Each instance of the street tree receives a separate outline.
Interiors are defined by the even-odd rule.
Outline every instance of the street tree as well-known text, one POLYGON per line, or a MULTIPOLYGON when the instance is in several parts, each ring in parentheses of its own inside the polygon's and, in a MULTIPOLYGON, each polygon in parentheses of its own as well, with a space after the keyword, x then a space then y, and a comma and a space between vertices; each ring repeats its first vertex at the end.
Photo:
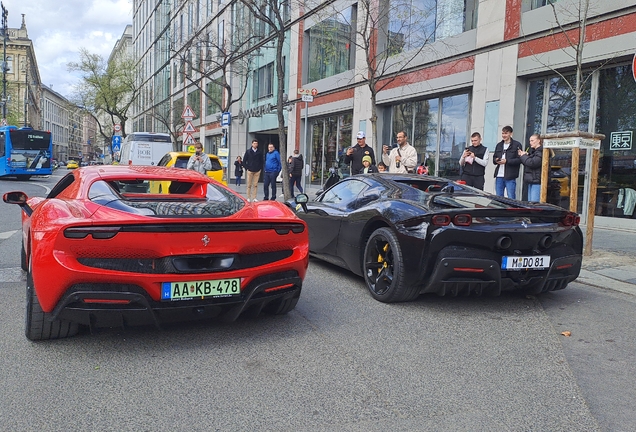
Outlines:
POLYGON ((436 2, 414 2, 410 0, 358 0, 357 14, 351 14, 351 7, 340 11, 334 6, 321 12, 324 19, 310 30, 320 32, 319 42, 322 51, 326 56, 310 52, 310 61, 326 64, 335 62, 341 52, 351 46, 364 57, 362 61, 355 65, 356 81, 368 87, 370 96, 372 135, 371 146, 377 148, 378 137, 377 128, 377 94, 395 84, 404 85, 410 84, 403 79, 404 72, 417 66, 427 53, 435 53, 436 49, 449 47, 444 43, 433 44, 433 42, 440 41, 452 34, 451 28, 457 25, 457 21, 463 22, 464 11, 462 2, 447 2, 441 11, 436 2))
POLYGON ((129 116, 129 111, 133 102, 137 98, 139 91, 137 83, 137 69, 135 61, 128 56, 118 56, 109 61, 104 59, 101 55, 91 53, 85 48, 80 48, 80 61, 67 63, 68 70, 72 72, 79 72, 81 79, 75 86, 71 100, 74 104, 81 107, 96 120, 100 135, 109 140, 114 134, 112 128, 114 124, 121 124, 121 137, 126 137, 127 123, 129 116))

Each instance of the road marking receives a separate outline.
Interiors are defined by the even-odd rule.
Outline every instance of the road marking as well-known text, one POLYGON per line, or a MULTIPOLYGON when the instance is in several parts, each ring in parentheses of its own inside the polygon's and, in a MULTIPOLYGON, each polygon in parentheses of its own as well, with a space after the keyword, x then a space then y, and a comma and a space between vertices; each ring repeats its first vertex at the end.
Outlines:
POLYGON ((12 231, 0 232, 0 239, 7 239, 11 237, 14 233, 18 232, 18 230, 16 230, 12 231))
POLYGON ((22 282, 26 280, 26 274, 19 266, 14 268, 10 268, 0 269, 0 283, 22 282))

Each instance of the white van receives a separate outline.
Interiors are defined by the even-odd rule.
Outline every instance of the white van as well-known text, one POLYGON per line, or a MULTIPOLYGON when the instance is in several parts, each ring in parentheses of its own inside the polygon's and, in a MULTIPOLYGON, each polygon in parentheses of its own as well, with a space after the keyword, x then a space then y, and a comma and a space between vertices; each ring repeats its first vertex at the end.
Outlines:
POLYGON ((159 161, 165 154, 174 150, 170 134, 165 133, 143 132, 135 132, 128 135, 123 142, 121 148, 120 164, 129 165, 157 165, 159 161))

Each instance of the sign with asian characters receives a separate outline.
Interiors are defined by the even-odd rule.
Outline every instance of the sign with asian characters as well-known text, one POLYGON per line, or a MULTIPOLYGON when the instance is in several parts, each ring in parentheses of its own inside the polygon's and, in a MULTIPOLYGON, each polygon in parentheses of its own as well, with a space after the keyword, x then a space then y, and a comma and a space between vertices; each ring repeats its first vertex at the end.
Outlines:
POLYGON ((610 137, 610 151, 632 150, 632 131, 623 131, 619 132, 611 132, 610 137))

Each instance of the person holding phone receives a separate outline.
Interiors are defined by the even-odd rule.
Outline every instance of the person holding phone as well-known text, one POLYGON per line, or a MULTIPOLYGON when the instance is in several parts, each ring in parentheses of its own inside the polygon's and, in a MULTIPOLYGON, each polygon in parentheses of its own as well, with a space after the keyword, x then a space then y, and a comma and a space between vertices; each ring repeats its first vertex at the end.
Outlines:
POLYGON ((496 195, 504 197, 504 190, 507 194, 508 198, 516 199, 516 180, 519 175, 521 160, 518 154, 518 150, 522 148, 521 144, 512 138, 513 130, 511 126, 504 126, 501 133, 502 139, 496 146, 494 152, 494 158, 493 162, 496 166, 494 175, 495 179, 495 183, 496 195))
POLYGON ((195 149, 195 153, 189 158, 187 165, 187 169, 196 171, 204 175, 212 169, 211 162, 209 156, 203 153, 203 148, 201 143, 197 141, 194 145, 195 149))
POLYGON ((474 132, 471 136, 471 145, 466 148, 459 161, 461 167, 463 168, 462 173, 461 180, 465 181, 467 185, 482 190, 484 189, 485 179, 485 167, 488 165, 489 153, 487 148, 481 144, 482 139, 480 133, 474 132))

